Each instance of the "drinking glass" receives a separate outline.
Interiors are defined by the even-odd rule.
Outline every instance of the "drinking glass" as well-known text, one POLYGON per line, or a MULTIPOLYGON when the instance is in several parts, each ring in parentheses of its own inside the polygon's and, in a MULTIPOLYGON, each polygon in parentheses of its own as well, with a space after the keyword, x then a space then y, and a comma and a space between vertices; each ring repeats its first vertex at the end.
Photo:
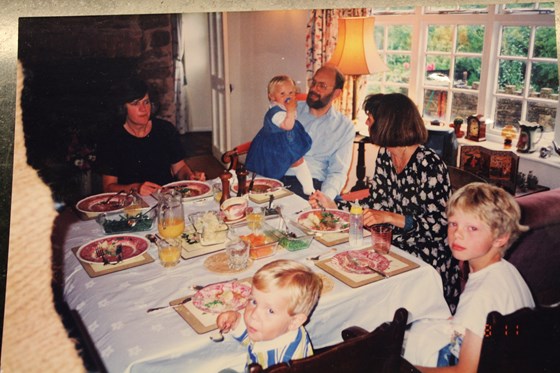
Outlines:
POLYGON ((261 207, 248 207, 246 211, 247 211, 247 224, 249 228, 253 231, 256 231, 261 229, 262 228, 262 224, 264 221, 264 209, 261 207))
POLYGON ((372 246, 373 250, 380 254, 388 254, 390 250, 392 238, 392 226, 385 224, 376 224, 368 227, 371 233, 372 246))

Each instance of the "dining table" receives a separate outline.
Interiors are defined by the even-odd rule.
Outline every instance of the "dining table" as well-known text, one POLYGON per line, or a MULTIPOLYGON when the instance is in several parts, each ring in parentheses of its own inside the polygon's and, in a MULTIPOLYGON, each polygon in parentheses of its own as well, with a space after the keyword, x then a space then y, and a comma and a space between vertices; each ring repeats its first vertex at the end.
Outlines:
MULTIPOLYGON (((215 331, 201 332, 196 330, 172 307, 148 313, 149 308, 165 306, 172 301, 195 293, 191 286, 209 284, 234 279, 249 279, 262 265, 278 259, 289 259, 304 263, 323 278, 326 285, 317 305, 305 326, 316 349, 342 342, 341 331, 346 328, 355 325, 371 331, 383 323, 391 321, 396 310, 403 306, 409 313, 409 322, 425 318, 447 318, 451 315, 443 296, 441 278, 433 268, 415 256, 392 246, 390 251, 414 264, 413 269, 373 282, 353 287, 321 268, 310 257, 325 254, 324 259, 353 248, 347 242, 327 247, 317 237, 306 250, 289 251, 279 247, 275 255, 255 260, 243 271, 235 273, 220 273, 209 270, 203 263, 213 253, 182 259, 174 268, 164 268, 158 260, 157 247, 151 243, 146 253, 155 260, 144 264, 99 276, 90 276, 74 252, 76 248, 106 235, 95 219, 82 219, 71 209, 66 209, 60 219, 62 226, 53 237, 54 247, 62 253, 62 289, 64 302, 78 318, 89 341, 102 362, 103 369, 109 372, 219 372, 225 369, 243 370, 246 360, 246 348, 225 333, 225 340, 217 344, 209 338, 215 331)), ((292 193, 274 201, 274 206, 281 206, 284 217, 293 224, 299 212, 310 209, 309 202, 292 193)), ((185 215, 203 211, 217 211, 220 205, 210 196, 205 198, 184 202, 185 215)), ((267 223, 282 228, 282 219, 274 218, 267 223)), ((144 196, 145 203, 152 206, 158 202, 150 196, 144 196)), ((150 230, 133 234, 144 237, 146 233, 157 233, 157 225, 150 230)), ((367 248, 371 246, 370 238, 365 236, 362 247, 367 248)), ((257 205, 249 200, 249 206, 257 205)))

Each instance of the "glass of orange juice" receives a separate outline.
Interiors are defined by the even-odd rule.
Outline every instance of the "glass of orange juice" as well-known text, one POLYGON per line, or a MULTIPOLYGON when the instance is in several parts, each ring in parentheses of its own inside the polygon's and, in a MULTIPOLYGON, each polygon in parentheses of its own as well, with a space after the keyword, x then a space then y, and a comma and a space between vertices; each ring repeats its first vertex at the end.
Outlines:
POLYGON ((180 243, 178 239, 170 239, 163 243, 158 243, 158 254, 161 265, 165 268, 171 268, 178 264, 180 260, 181 250, 180 243))
POLYGON ((178 238, 183 232, 185 228, 185 221, 183 207, 180 193, 179 193, 172 190, 159 195, 159 202, 157 210, 158 214, 158 231, 161 236, 166 239, 178 238))
POLYGON ((262 224, 264 220, 264 209, 260 207, 250 207, 246 209, 247 213, 247 224, 249 228, 253 231, 256 231, 261 229, 262 228, 262 224))

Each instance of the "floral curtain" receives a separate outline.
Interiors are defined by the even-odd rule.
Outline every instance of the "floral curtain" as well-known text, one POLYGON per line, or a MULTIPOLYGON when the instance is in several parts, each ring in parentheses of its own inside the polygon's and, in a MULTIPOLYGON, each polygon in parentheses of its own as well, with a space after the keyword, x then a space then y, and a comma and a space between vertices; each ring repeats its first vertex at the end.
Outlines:
MULTIPOLYGON (((338 31, 338 18, 343 17, 353 17, 370 16, 373 14, 372 9, 360 8, 354 9, 334 9, 312 10, 310 16, 307 26, 306 45, 307 52, 306 67, 306 76, 309 83, 315 71, 329 60, 335 48, 338 31)), ((345 115, 351 117, 352 107, 352 102, 353 80, 348 76, 341 97, 335 104, 335 107, 345 115)), ((361 83, 359 89, 364 85, 361 83)))

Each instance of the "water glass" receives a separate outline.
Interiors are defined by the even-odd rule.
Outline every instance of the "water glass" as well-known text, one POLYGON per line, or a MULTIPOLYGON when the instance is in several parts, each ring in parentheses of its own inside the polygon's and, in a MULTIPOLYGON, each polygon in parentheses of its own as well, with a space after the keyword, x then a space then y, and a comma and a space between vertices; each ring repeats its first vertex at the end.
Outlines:
POLYGON ((236 271, 242 270, 246 268, 248 264, 249 252, 249 245, 245 242, 238 238, 231 240, 226 244, 225 250, 227 257, 229 269, 236 271))
POLYGON ((371 233, 372 246, 373 250, 380 254, 389 254, 390 250, 392 238, 392 226, 385 224, 377 224, 372 226, 368 227, 371 233))
POLYGON ((165 242, 158 243, 158 255, 161 265, 165 268, 171 268, 175 266, 179 263, 181 255, 181 247, 179 239, 169 239, 165 242))

